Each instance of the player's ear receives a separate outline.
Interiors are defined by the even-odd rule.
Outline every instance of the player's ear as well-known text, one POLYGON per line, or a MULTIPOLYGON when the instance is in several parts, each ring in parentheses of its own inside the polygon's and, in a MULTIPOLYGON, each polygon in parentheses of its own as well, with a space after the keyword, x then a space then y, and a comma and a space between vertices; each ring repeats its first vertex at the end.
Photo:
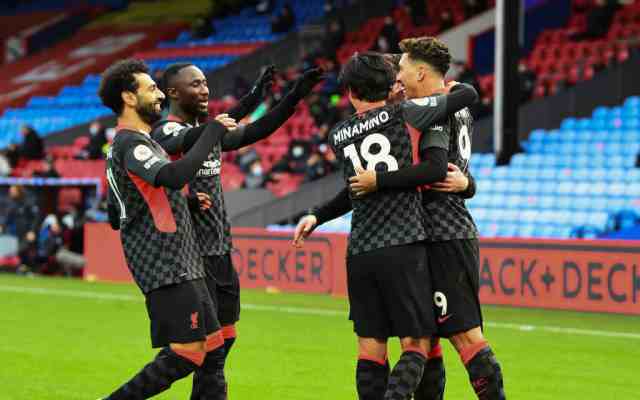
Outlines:
POLYGON ((128 91, 124 91, 120 94, 124 104, 130 107, 135 107, 137 104, 137 96, 132 92, 128 91))
POLYGON ((167 87, 165 91, 166 95, 171 99, 176 99, 178 96, 177 91, 175 87, 167 87))
POLYGON ((418 82, 422 82, 426 77, 426 67, 423 65, 419 65, 418 68, 417 75, 416 73, 417 80, 418 82))

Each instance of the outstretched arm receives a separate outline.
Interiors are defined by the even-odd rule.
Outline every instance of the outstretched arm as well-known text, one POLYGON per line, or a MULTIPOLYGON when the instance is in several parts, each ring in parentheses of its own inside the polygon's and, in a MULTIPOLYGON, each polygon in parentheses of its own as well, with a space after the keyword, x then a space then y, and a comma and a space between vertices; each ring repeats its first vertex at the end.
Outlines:
POLYGON ((230 132, 225 135, 222 142, 222 147, 223 151, 231 151, 252 144, 269 136, 285 123, 293 114, 296 106, 306 95, 310 93, 314 86, 322 80, 322 70, 315 68, 304 73, 295 83, 291 91, 268 113, 263 117, 256 121, 250 124, 230 132))

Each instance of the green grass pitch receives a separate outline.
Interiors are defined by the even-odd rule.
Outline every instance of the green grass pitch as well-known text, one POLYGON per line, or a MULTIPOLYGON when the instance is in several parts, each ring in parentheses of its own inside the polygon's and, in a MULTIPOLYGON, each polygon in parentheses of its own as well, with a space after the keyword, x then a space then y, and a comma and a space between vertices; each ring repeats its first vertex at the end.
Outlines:
MULTIPOLYGON (((0 274, 0 400, 93 400, 110 392, 140 369, 156 352, 150 348, 147 317, 142 297, 134 285, 109 284, 47 278, 25 278, 0 274)), ((638 317, 495 307, 485 307, 486 333, 503 368, 507 398, 521 400, 571 399, 590 400, 623 400, 640 399, 640 380, 638 374, 640 355, 640 321, 638 317)), ((244 306, 238 329, 239 337, 229 359, 227 372, 231 400, 282 400, 355 399, 354 374, 356 347, 351 325, 346 316, 347 304, 345 300, 325 296, 281 293, 269 294, 261 290, 246 290, 241 294, 244 306)), ((451 346, 447 343, 444 347, 448 379, 445 398, 451 400, 474 399, 465 371, 451 346)), ((156 399, 189 399, 191 378, 186 378, 156 399)), ((394 341, 391 352, 392 363, 398 357, 398 347, 394 341)))

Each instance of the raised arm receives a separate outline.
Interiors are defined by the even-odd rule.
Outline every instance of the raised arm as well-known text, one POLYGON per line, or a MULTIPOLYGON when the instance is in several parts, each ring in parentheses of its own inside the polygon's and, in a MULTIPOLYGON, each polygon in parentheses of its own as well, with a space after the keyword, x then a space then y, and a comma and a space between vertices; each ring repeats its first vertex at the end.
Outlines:
POLYGON ((310 93, 314 86, 322 80, 322 70, 315 68, 304 73, 295 82, 293 87, 281 101, 263 117, 252 123, 229 132, 223 137, 222 146, 223 151, 231 151, 254 143, 267 137, 273 133, 287 121, 293 115, 296 106, 304 97, 310 93))
POLYGON ((256 81, 252 89, 244 96, 239 100, 238 104, 226 112, 232 118, 238 121, 242 119, 255 110, 255 109, 264 98, 265 93, 273 85, 273 77, 275 70, 275 65, 270 65, 265 68, 256 81))

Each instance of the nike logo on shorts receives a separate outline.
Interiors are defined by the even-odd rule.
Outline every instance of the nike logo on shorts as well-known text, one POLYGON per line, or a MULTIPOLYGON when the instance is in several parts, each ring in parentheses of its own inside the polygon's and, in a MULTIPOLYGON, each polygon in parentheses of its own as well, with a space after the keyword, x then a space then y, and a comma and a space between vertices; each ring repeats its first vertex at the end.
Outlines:
POLYGON ((448 319, 452 317, 452 314, 450 314, 442 317, 438 317, 437 322, 439 323, 437 324, 442 324, 448 320, 448 319))

